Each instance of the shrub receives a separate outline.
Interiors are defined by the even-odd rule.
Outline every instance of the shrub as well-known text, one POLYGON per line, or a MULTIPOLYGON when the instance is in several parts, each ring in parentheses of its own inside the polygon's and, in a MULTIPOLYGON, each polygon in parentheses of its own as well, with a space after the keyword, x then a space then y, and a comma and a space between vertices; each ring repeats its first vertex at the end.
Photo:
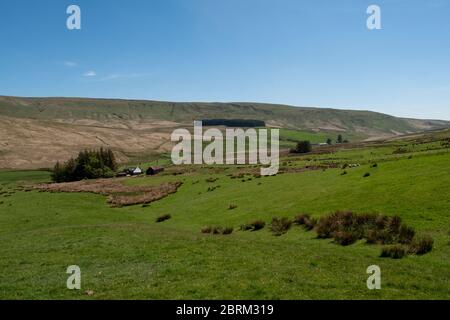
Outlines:
POLYGON ((279 218, 276 217, 272 219, 271 227, 271 231, 277 236, 280 236, 285 233, 290 229, 292 225, 292 221, 286 217, 280 218, 279 218))
POLYGON ((344 170, 341 174, 342 175, 346 175, 347 173, 348 172, 344 170))
POLYGON ((415 254, 418 255, 422 255, 427 253, 431 251, 433 247, 434 242, 432 238, 430 237, 424 237, 424 238, 417 240, 413 241, 409 247, 409 253, 415 254))
POLYGON ((237 208, 237 205, 233 204, 230 204, 228 210, 233 210, 237 208))
POLYGON ((375 163, 371 165, 371 168, 375 168, 379 166, 377 165, 379 164, 375 163))
POLYGON ((365 177, 369 177, 370 175, 370 173, 366 173, 362 176, 365 178, 365 177))
POLYGON ((394 259, 400 259, 406 255, 407 251, 404 246, 400 245, 397 244, 397 245, 386 246, 382 248, 382 251, 380 257, 390 257, 394 259))
POLYGON ((171 218, 171 215, 169 214, 165 214, 160 216, 156 219, 156 222, 159 222, 157 223, 165 221, 171 218))

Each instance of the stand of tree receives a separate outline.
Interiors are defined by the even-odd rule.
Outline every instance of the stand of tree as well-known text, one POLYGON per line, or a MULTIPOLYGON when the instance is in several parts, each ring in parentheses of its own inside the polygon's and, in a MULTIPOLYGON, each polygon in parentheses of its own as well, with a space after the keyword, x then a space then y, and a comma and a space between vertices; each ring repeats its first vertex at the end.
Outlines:
POLYGON ((349 143, 349 140, 348 139, 344 139, 342 135, 340 134, 339 134, 337 139, 337 143, 340 144, 345 143, 349 143))
POLYGON ((63 164, 57 162, 53 170, 52 179, 55 182, 71 182, 85 179, 108 178, 113 177, 117 168, 117 164, 113 153, 110 149, 106 149, 101 148, 100 150, 85 150, 80 152, 77 157, 69 160, 63 164))
MULTIPOLYGON (((349 140, 348 139, 344 139, 342 135, 340 134, 339 134, 336 141, 337 144, 349 143, 349 140)), ((328 145, 332 145, 333 143, 332 139, 330 138, 328 138, 326 142, 328 145)))
POLYGON ((294 149, 291 149, 290 153, 308 153, 312 151, 312 146, 310 142, 311 141, 299 141, 294 149))
POLYGON ((265 127, 265 121, 260 120, 242 119, 205 119, 207 120, 202 120, 203 126, 218 126, 237 127, 265 127))

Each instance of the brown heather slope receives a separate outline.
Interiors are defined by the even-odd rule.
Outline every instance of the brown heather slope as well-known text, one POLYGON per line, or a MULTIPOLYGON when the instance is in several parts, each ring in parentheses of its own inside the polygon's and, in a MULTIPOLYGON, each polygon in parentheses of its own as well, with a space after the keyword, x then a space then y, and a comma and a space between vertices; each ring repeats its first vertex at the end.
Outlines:
POLYGON ((120 161, 127 162, 135 155, 148 155, 167 151, 171 149, 170 134, 174 128, 192 126, 193 120, 210 119, 247 119, 264 120, 268 126, 315 132, 326 132, 333 136, 341 133, 364 140, 370 140, 450 127, 450 122, 435 120, 422 120, 398 118, 376 112, 296 107, 255 103, 179 103, 133 100, 64 98, 24 98, 0 96, 0 168, 27 168, 50 167, 57 161, 64 161, 85 148, 109 147, 114 150, 120 161))
POLYGON ((112 148, 120 162, 127 162, 133 154, 159 153, 170 150, 170 133, 165 126, 154 123, 138 124, 127 123, 128 128, 121 128, 110 123, 89 125, 63 123, 56 121, 12 118, 8 117, 0 117, 0 168, 45 168, 52 167, 56 161, 65 161, 83 149, 90 149, 102 147, 112 148))

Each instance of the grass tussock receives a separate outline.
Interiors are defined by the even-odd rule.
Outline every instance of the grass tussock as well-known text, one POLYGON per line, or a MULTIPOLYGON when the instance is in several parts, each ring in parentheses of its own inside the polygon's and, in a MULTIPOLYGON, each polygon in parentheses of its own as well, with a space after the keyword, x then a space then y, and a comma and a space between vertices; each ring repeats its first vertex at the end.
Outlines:
MULTIPOLYGON (((382 257, 402 258, 406 253, 420 255, 431 251, 433 246, 433 240, 428 237, 416 240, 414 229, 402 223, 401 218, 397 216, 390 217, 378 214, 369 214, 357 215, 352 212, 348 212, 340 211, 320 219, 315 228, 318 238, 326 239, 333 238, 335 243, 345 246, 353 244, 358 240, 365 239, 367 244, 377 244, 386 245, 383 249, 382 257), (404 254, 400 253, 404 250, 404 254)), ((297 224, 304 224, 310 216, 304 215, 300 215, 295 220, 297 224)))
POLYGON ((221 187, 219 184, 218 186, 210 187, 208 187, 207 192, 212 192, 221 187))
POLYGON ((407 250, 404 245, 398 244, 394 245, 392 245, 383 247, 381 253, 380 257, 389 257, 395 259, 400 259, 404 257, 407 253, 407 250))
POLYGON ((344 246, 350 245, 354 243, 358 240, 357 236, 353 233, 348 231, 338 231, 333 234, 334 240, 336 243, 341 245, 344 246))
POLYGON ((294 224, 302 226, 308 231, 312 230, 316 225, 317 223, 317 219, 312 218, 307 214, 300 214, 295 217, 293 222, 294 224))
POLYGON ((213 226, 206 226, 201 229, 201 233, 205 234, 222 235, 229 235, 235 230, 231 227, 227 227, 213 226))
POLYGON ((260 230, 264 228, 266 224, 264 221, 260 220, 256 220, 248 224, 241 225, 240 229, 242 230, 240 231, 256 231, 260 230))
POLYGON ((158 217, 157 216, 156 222, 158 223, 171 219, 171 215, 169 214, 164 214, 162 215, 158 217))
POLYGON ((201 233, 206 234, 208 234, 212 232, 212 227, 210 226, 205 226, 207 227, 203 227, 201 230, 201 233))
POLYGON ((232 174, 230 178, 233 179, 241 179, 245 177, 245 173, 241 172, 240 173, 234 174, 232 174))
POLYGON ((223 227, 222 234, 224 235, 228 235, 232 233, 234 229, 231 227, 225 227, 224 229, 223 227))
POLYGON ((411 254, 422 255, 432 251, 434 242, 432 238, 428 236, 417 240, 415 240, 410 244, 409 249, 409 253, 411 254))
POLYGON ((292 221, 289 218, 285 217, 280 218, 275 216, 272 220, 271 224, 270 229, 274 234, 276 236, 280 236, 284 234, 290 229, 292 225, 292 221))

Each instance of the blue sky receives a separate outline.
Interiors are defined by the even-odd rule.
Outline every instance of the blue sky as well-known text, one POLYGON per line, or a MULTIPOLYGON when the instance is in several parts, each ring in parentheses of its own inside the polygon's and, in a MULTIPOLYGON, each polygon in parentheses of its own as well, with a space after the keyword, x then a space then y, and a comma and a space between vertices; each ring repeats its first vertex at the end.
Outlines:
POLYGON ((39 0, 2 0, 0 6, 0 95, 126 98, 177 101, 246 101, 280 103, 301 106, 313 106, 371 110, 407 117, 450 119, 450 0, 388 0, 384 1, 348 0, 145 0, 118 1, 114 0, 39 0), (80 5, 82 12, 82 30, 72 32, 66 28, 66 9, 71 4, 80 5), (380 5, 382 12, 382 30, 369 31, 366 26, 366 8, 372 4, 380 5))

